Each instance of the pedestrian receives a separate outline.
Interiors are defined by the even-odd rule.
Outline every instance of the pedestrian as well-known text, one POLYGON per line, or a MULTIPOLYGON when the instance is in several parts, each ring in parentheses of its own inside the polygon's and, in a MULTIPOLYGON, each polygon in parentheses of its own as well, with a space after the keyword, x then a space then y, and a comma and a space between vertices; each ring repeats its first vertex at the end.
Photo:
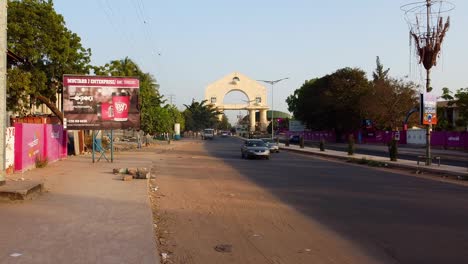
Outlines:
POLYGON ((149 146, 150 145, 150 141, 151 137, 150 133, 147 133, 145 137, 145 146, 149 146))
POLYGON ((137 148, 140 149, 142 148, 142 143, 141 134, 140 130, 137 130, 137 136, 136 134, 137 140, 137 148))

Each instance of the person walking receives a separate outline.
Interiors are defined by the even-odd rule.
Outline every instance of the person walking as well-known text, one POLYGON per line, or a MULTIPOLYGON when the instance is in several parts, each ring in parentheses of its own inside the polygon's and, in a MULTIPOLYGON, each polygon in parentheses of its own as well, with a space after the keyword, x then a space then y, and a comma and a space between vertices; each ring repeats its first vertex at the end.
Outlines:
POLYGON ((137 136, 136 134, 137 140, 137 148, 140 149, 142 148, 142 143, 141 134, 141 130, 137 130, 137 136))

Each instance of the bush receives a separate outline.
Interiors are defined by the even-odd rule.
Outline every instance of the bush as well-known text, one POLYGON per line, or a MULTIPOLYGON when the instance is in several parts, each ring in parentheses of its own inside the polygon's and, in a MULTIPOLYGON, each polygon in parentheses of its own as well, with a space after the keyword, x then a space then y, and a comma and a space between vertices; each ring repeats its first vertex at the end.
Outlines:
POLYGON ((321 138, 319 145, 320 151, 325 151, 325 141, 322 139, 321 138))
POLYGON ((48 162, 48 161, 47 157, 44 158, 40 156, 36 156, 35 163, 35 167, 38 168, 43 168, 47 166, 48 162))
POLYGON ((355 144, 354 137, 351 133, 351 135, 349 135, 348 140, 348 155, 354 155, 355 149, 355 144))
POLYGON ((399 142, 395 139, 393 139, 389 142, 388 147, 389 145, 389 152, 390 160, 393 161, 397 161, 397 153, 398 155, 397 142, 399 142))

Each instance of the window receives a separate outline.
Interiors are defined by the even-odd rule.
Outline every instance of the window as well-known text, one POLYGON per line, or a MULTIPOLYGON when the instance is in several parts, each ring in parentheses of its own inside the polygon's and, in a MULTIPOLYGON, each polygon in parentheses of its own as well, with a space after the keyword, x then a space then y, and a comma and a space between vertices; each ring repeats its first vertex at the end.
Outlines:
POLYGON ((216 103, 216 97, 211 97, 211 103, 214 104, 216 103))
POLYGON ((256 97, 255 100, 256 103, 261 103, 261 97, 256 97))

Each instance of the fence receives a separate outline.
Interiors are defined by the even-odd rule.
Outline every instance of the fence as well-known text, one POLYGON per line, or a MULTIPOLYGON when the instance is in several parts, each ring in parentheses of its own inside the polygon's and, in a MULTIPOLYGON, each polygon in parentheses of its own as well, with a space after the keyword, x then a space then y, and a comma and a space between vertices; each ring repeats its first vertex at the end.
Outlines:
MULTIPOLYGON (((357 132, 352 133, 355 138, 357 143, 370 144, 386 144, 394 138, 398 140, 399 144, 403 144, 426 145, 426 129, 411 129, 413 130, 401 131, 376 131, 372 137, 367 137, 357 132)), ((431 146, 438 147, 460 149, 468 149, 468 132, 447 132, 433 131, 431 134, 431 146)), ((309 140, 318 142, 322 139, 328 142, 336 142, 337 138, 335 133, 331 131, 315 131, 293 132, 289 131, 284 133, 287 138, 293 135, 299 135, 303 136, 305 140, 309 140)), ((344 142, 347 142, 347 134, 343 134, 340 139, 344 142)))
POLYGON ((34 167, 37 160, 42 160, 47 159, 48 162, 53 162, 58 160, 67 156, 67 144, 66 133, 60 125, 41 124, 23 123, 14 123, 14 171, 24 171, 34 167))

